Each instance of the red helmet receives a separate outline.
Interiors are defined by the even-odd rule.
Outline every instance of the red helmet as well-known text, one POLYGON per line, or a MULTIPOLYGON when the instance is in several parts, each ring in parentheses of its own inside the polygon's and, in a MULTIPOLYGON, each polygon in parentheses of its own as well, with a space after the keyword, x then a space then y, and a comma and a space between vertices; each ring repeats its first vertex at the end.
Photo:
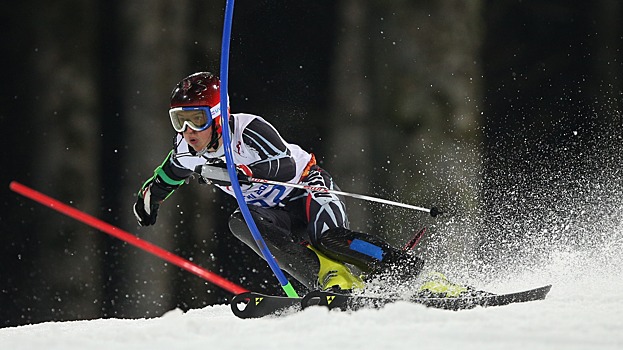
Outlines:
POLYGON ((187 125, 197 131, 205 130, 209 127, 213 127, 213 142, 222 131, 221 126, 220 87, 220 80, 214 74, 207 72, 199 72, 191 75, 179 82, 172 92, 171 96, 169 113, 174 129, 179 132, 183 132, 187 125), (192 110, 201 112, 189 115, 183 112, 194 111, 192 110))
POLYGON ((170 104, 170 108, 179 107, 201 106, 206 107, 214 107, 220 102, 220 82, 219 78, 208 72, 197 72, 181 80, 172 92, 170 104))

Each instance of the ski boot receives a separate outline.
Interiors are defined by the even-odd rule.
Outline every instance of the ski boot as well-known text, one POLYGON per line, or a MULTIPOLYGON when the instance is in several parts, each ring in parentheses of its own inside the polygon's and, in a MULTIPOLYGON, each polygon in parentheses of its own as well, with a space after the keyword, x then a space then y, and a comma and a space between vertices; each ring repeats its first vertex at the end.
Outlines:
POLYGON ((349 267, 342 263, 332 260, 311 246, 308 246, 318 257, 320 264, 320 269, 318 273, 318 281, 319 289, 323 291, 331 291, 343 294, 349 294, 355 291, 360 291, 364 289, 364 285, 363 281, 360 277, 353 274, 349 267))
POLYGON ((413 284, 419 275, 424 265, 424 260, 419 257, 414 253, 409 251, 403 251, 395 250, 388 254, 383 261, 376 263, 369 276, 369 280, 376 280, 384 284, 393 285, 397 287, 407 287, 413 284))

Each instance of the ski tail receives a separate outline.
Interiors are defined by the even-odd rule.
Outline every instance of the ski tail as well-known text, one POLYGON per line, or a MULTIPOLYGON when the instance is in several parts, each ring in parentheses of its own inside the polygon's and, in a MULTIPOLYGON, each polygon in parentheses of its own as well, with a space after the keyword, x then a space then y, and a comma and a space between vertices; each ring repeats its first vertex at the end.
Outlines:
POLYGON ((264 317, 271 315, 278 315, 286 312, 291 309, 294 311, 300 310, 301 298, 273 296, 254 292, 246 292, 234 296, 230 304, 232 312, 238 317, 243 319, 264 317))

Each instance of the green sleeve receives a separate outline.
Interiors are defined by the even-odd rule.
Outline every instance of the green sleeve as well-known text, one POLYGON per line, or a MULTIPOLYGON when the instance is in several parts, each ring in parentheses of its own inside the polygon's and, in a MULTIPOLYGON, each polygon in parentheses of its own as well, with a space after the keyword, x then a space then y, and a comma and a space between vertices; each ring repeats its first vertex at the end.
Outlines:
MULTIPOLYGON (((176 175, 172 168, 171 161, 170 161, 173 151, 171 151, 166 157, 162 164, 157 167, 154 171, 154 175, 145 182, 139 192, 140 197, 145 187, 151 185, 151 196, 154 201, 163 201, 171 195, 174 191, 176 189, 185 183, 186 178, 176 175)), ((188 173, 190 176, 191 172, 188 173)))

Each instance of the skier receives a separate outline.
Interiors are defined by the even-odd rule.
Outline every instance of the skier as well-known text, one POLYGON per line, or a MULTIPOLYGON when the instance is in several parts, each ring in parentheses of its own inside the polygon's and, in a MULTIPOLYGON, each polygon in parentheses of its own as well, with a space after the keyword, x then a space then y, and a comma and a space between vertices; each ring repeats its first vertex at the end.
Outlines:
MULTIPOLYGON (((271 252, 281 268, 309 289, 330 289, 346 292, 365 288, 362 280, 397 275, 402 282, 418 276, 424 261, 411 252, 406 252, 395 248, 379 237, 350 230, 343 200, 334 194, 249 182, 249 177, 334 189, 338 189, 331 176, 317 164, 314 156, 297 145, 286 142, 272 125, 259 116, 243 113, 229 114, 231 146, 243 194, 257 227, 271 252)), ((160 204, 195 173, 201 174, 200 181, 211 183, 230 195, 234 195, 225 164, 220 101, 220 80, 210 73, 200 71, 185 78, 172 90, 169 114, 173 127, 177 133, 172 150, 141 188, 133 210, 140 226, 149 226, 155 223, 160 204)), ((258 254, 262 255, 238 208, 229 218, 229 228, 234 235, 258 254)))

